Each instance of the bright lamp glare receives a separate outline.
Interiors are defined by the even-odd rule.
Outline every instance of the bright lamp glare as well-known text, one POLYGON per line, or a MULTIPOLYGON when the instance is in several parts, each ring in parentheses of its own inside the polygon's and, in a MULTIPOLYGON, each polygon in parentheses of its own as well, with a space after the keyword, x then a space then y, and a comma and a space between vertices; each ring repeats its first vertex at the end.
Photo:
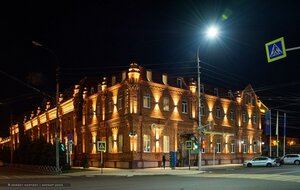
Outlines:
POLYGON ((208 28, 207 33, 208 38, 216 38, 218 35, 218 28, 214 26, 210 26, 212 27, 208 28))

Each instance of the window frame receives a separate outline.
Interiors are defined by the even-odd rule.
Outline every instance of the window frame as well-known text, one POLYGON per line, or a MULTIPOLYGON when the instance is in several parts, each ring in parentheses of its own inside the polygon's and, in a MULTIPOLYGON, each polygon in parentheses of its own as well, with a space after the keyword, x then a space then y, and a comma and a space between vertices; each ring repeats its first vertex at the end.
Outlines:
POLYGON ((143 152, 146 153, 150 153, 151 151, 151 139, 150 135, 144 134, 143 137, 143 152))
POLYGON ((165 135, 163 137, 163 152, 165 153, 169 153, 170 149, 170 137, 165 135))
POLYGON ((150 96, 150 94, 147 94, 143 95, 143 108, 145 108, 150 109, 151 105, 150 96))
POLYGON ((182 100, 181 105, 181 112, 185 114, 188 114, 188 101, 186 100, 182 100))
POLYGON ((123 108, 123 96, 119 96, 118 99, 118 110, 122 110, 123 108))
POLYGON ((221 117, 221 111, 220 107, 217 107, 216 110, 216 118, 220 119, 221 117))
POLYGON ((170 98, 166 96, 164 97, 163 98, 163 111, 170 111, 170 98), (168 102, 165 101, 166 99, 167 101, 168 102))

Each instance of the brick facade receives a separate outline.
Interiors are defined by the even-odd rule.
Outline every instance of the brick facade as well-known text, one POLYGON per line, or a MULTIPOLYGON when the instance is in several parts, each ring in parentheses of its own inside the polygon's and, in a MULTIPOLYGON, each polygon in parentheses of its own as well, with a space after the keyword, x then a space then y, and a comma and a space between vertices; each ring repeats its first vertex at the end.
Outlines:
MULTIPOLYGON (((60 100, 59 109, 59 119, 60 123, 59 134, 61 142, 67 144, 68 138, 72 137, 73 145, 71 154, 74 165, 80 165, 83 153, 88 154, 90 166, 100 166, 100 155, 95 148, 97 140, 106 141, 107 148, 104 157, 105 167, 131 168, 158 167, 162 165, 161 161, 164 153, 168 161, 169 151, 176 151, 179 165, 187 164, 187 151, 184 146, 186 140, 198 138, 197 124, 198 112, 198 102, 195 81, 186 83, 183 78, 172 79, 165 74, 163 76, 140 67, 132 63, 128 71, 122 73, 118 76, 114 76, 110 79, 105 78, 94 86, 89 84, 76 85, 72 96, 60 100)), ((234 163, 242 163, 244 159, 248 159, 261 154, 261 136, 262 132, 261 115, 262 106, 250 84, 242 91, 237 93, 233 96, 221 97, 217 95, 201 94, 202 110, 202 125, 207 125, 203 138, 203 152, 202 156, 203 164, 212 164, 215 157, 215 164, 234 163)), ((24 132, 33 138, 44 138, 49 142, 54 143, 55 131, 56 109, 47 104, 45 111, 39 110, 24 121, 24 132)), ((197 162, 197 155, 192 150, 191 159, 193 164, 197 162)), ((15 134, 11 134, 14 144, 18 144, 15 134)))

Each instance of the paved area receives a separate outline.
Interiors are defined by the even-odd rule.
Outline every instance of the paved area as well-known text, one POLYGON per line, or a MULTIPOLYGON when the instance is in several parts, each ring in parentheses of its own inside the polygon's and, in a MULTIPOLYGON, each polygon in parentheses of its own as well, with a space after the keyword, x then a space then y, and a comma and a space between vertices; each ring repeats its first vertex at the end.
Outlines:
POLYGON ((92 176, 98 175, 119 176, 134 176, 155 175, 189 175, 205 173, 207 171, 211 169, 231 168, 238 167, 242 167, 242 165, 240 164, 228 164, 226 165, 202 166, 200 171, 199 172, 198 167, 191 167, 189 170, 189 167, 178 167, 174 169, 167 167, 165 169, 161 168, 155 168, 133 169, 124 169, 110 168, 106 168, 100 169, 102 168, 91 167, 87 169, 89 170, 83 170, 82 167, 72 167, 75 169, 82 169, 83 171, 81 172, 65 173, 61 175, 68 176, 92 176))

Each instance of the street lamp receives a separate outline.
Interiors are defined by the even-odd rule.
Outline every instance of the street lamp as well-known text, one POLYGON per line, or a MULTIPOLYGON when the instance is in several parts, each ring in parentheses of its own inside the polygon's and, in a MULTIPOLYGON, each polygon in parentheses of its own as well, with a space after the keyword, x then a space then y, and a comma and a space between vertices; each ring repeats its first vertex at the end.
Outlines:
MULTIPOLYGON (((197 51, 197 64, 198 82, 198 168, 199 172, 201 170, 202 154, 202 138, 203 128, 201 122, 201 93, 200 86, 201 88, 200 81, 200 73, 201 75, 200 68, 200 63, 199 54, 200 46, 199 44, 197 51)), ((208 38, 213 39, 211 38, 216 38, 218 35, 218 28, 214 26, 210 26, 212 27, 209 27, 206 33, 208 38)))
POLYGON ((58 58, 54 52, 54 51, 44 46, 38 42, 34 41, 32 41, 32 44, 38 47, 40 47, 51 53, 55 58, 57 62, 56 77, 56 121, 55 138, 56 156, 56 172, 58 172, 60 171, 59 156, 59 145, 60 139, 58 134, 59 128, 59 75, 60 71, 59 66, 59 62, 58 58))

